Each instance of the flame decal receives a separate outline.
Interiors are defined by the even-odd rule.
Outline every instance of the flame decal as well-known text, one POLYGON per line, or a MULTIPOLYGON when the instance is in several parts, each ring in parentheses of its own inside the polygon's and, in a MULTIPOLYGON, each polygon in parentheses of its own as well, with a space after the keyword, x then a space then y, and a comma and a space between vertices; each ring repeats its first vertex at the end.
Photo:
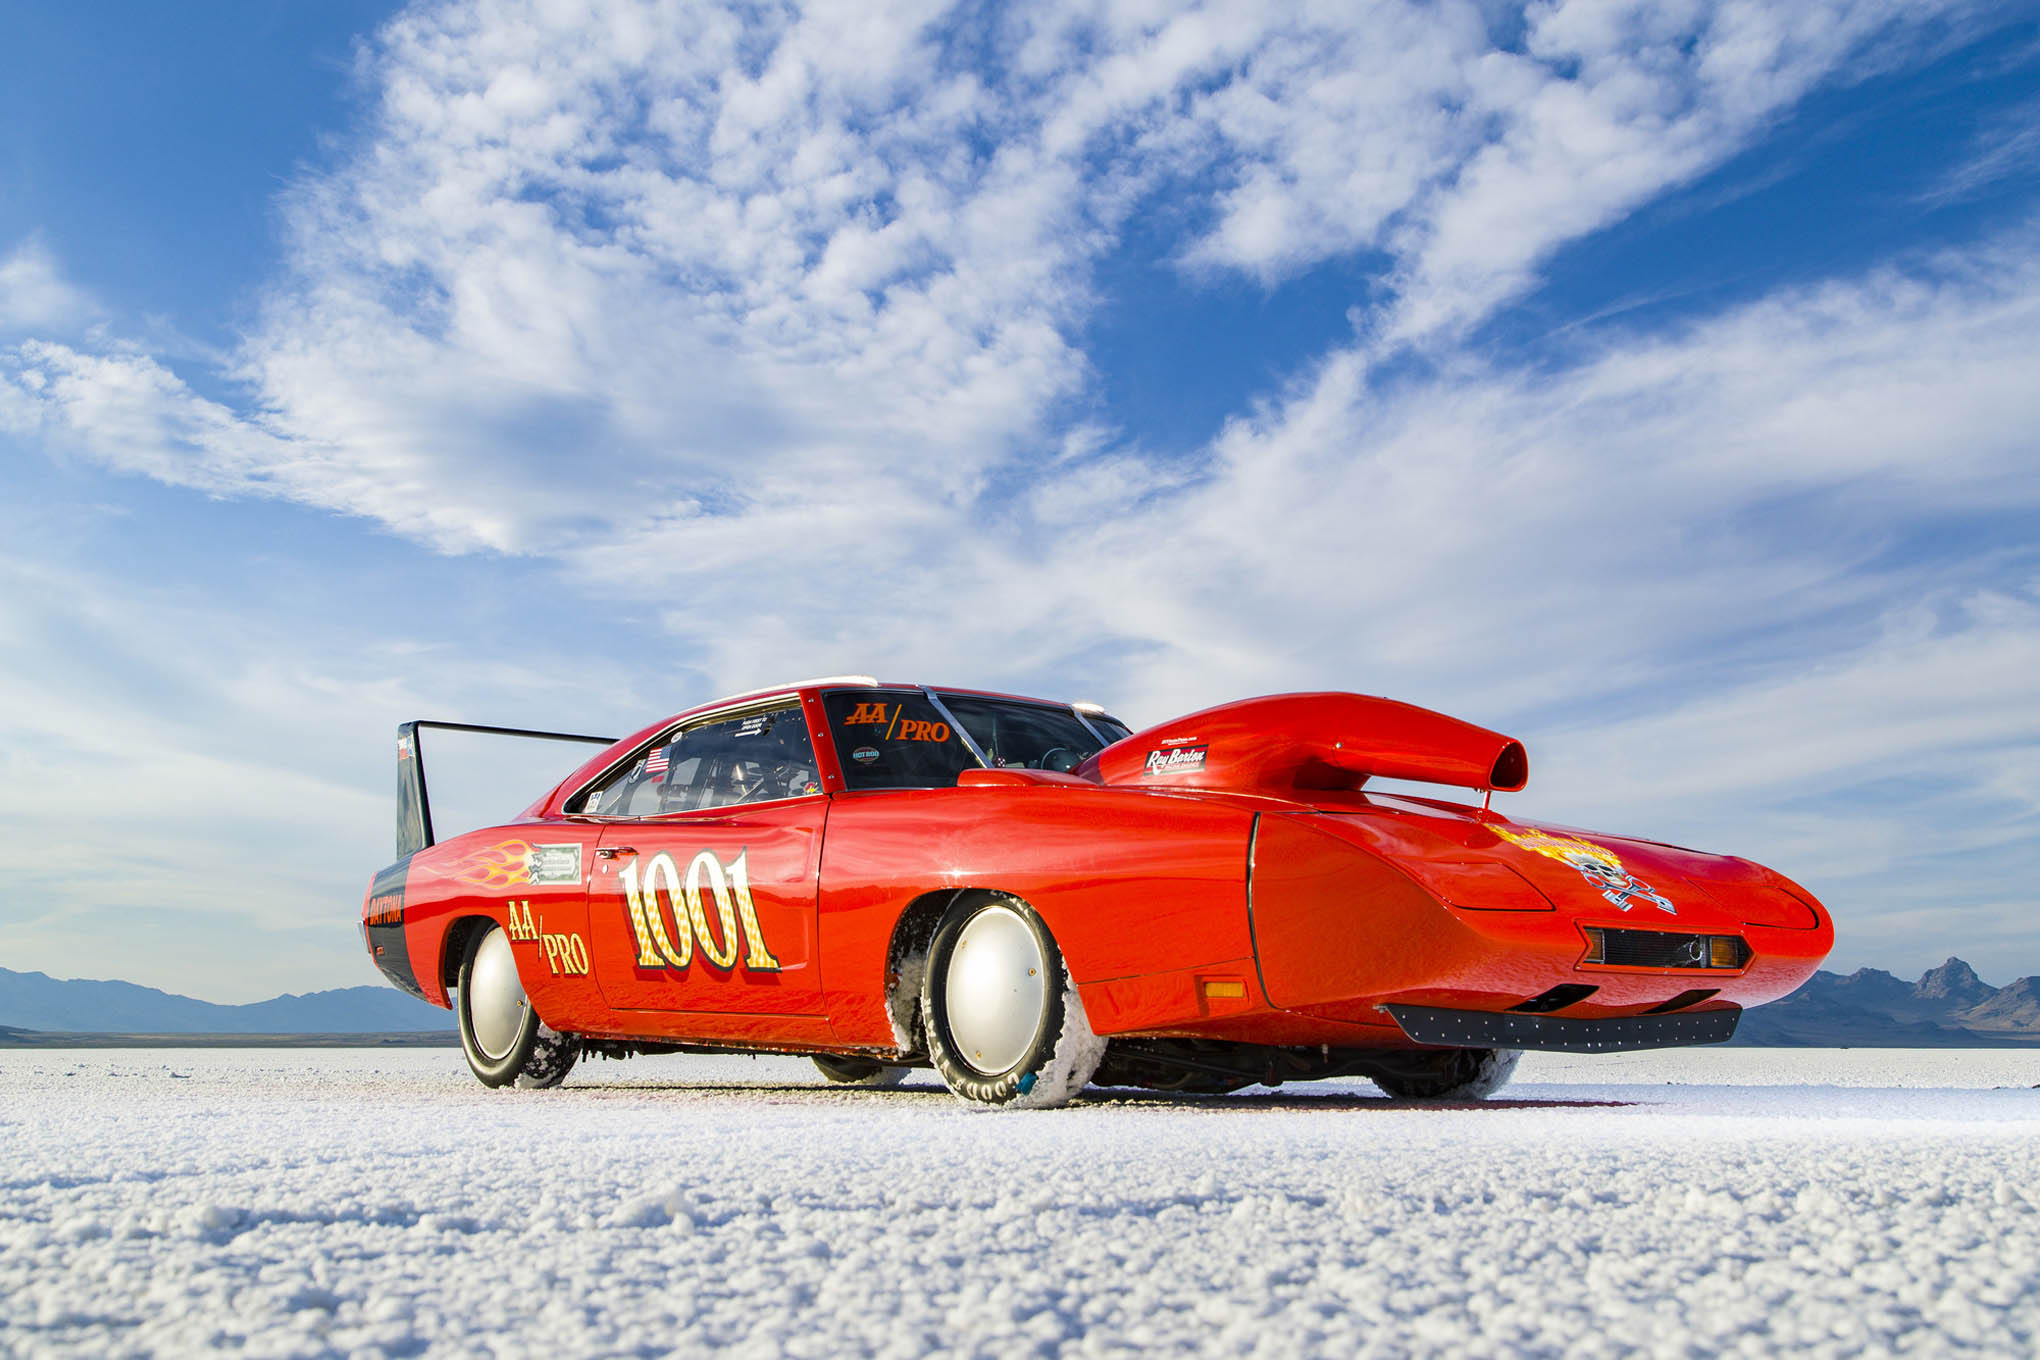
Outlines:
POLYGON ((452 875, 456 881, 485 889, 498 889, 526 885, 531 882, 530 863, 532 848, 529 843, 519 839, 510 839, 470 854, 457 865, 452 875))
POLYGON ((1534 830, 1518 833, 1499 826, 1492 826, 1496 834, 1519 847, 1564 863, 1576 870, 1610 903, 1625 913, 1640 899, 1671 915, 1677 915, 1675 906, 1659 892, 1629 872, 1616 854, 1607 848, 1580 838, 1534 830))

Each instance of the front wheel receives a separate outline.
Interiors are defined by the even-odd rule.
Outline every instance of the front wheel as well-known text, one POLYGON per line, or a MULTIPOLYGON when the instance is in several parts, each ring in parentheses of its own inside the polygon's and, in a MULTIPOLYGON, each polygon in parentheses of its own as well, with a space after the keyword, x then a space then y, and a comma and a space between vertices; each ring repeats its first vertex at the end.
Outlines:
POLYGON ((471 1070, 484 1085, 495 1088, 513 1084, 526 1088, 547 1088, 560 1084, 580 1056, 575 1040, 544 1025, 529 1002, 521 983, 509 936, 493 923, 470 938, 459 974, 455 1006, 462 1046, 471 1070))
POLYGON ((1044 922, 1024 901, 1003 894, 971 893, 951 905, 934 934, 922 983, 922 1006, 930 1060, 953 1095, 977 1107, 1044 1108, 1065 1104, 1095 1075, 1107 1044, 1092 1031, 1059 949, 1044 922))
POLYGON ((1371 1078, 1386 1094, 1398 1099, 1476 1100, 1491 1096, 1509 1081, 1521 1056, 1520 1050, 1492 1049, 1451 1049, 1426 1056, 1427 1062, 1371 1078))

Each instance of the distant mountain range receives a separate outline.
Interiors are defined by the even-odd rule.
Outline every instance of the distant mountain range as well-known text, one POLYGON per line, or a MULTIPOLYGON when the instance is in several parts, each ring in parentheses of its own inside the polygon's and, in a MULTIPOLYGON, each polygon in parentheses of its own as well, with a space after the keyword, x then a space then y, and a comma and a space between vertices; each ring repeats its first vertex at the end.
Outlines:
MULTIPOLYGON (((1953 957, 1912 984, 1882 970, 1862 969, 1847 976, 1821 971, 1791 997, 1746 1013, 1734 1043, 1758 1046, 1937 1047, 2040 1043, 2040 977, 2025 977, 1998 989, 1983 982, 1966 962, 1953 957)), ((453 1015, 386 986, 356 986, 239 1005, 218 1005, 121 981, 59 980, 0 968, 0 1029, 112 1034, 382 1034, 449 1031, 453 1015)))
POLYGON ((23 973, 0 968, 0 1027, 37 1031, 143 1034, 361 1034, 451 1030, 453 1015, 387 986, 364 985, 300 995, 288 994, 258 1003, 224 1006, 122 981, 58 980, 38 972, 23 973))
POLYGON ((1983 982, 1967 962, 1952 957, 1911 984, 1885 971, 1863 968, 1847 976, 1821 971, 1787 999, 1748 1011, 1741 1023, 1734 1043, 1769 1046, 1940 1047, 2040 1043, 2040 977, 2024 977, 1998 989, 1983 982))

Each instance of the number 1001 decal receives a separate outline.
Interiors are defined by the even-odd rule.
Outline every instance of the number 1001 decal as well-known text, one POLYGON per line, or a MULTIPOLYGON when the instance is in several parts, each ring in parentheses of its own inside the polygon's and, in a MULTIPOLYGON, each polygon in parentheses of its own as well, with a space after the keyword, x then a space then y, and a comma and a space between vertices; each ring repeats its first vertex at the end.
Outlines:
POLYGON ((763 941, 748 880, 746 850, 726 867, 712 851, 703 850, 692 859, 683 876, 669 854, 654 854, 640 876, 636 862, 628 865, 620 872, 636 946, 636 967, 686 970, 692 963, 697 942, 703 963, 721 970, 735 966, 741 937, 745 968, 756 972, 778 971, 782 966, 763 941), (715 920, 708 919, 711 903, 715 920))

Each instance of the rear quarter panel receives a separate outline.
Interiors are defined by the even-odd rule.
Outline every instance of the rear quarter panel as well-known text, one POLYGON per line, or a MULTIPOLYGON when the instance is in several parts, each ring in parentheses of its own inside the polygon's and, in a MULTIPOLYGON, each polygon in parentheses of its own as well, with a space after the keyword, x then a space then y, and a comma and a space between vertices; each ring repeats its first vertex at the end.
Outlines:
POLYGON ((484 917, 510 933, 521 982, 543 1021, 557 1029, 597 1033, 613 1023, 586 967, 587 918, 585 868, 593 852, 596 829, 584 824, 544 821, 487 828, 448 839, 412 856, 405 886, 404 927, 414 972, 426 999, 440 1005, 451 1005, 447 984, 461 961, 450 953, 456 942, 453 929, 464 921, 484 917), (533 883, 526 862, 527 852, 533 846, 580 846, 583 875, 572 882, 533 883))
POLYGON ((1253 814, 1204 800, 1126 789, 1035 786, 888 791, 840 795, 835 801, 823 850, 819 912, 823 982, 831 1023, 844 1044, 891 1045, 893 1038, 884 1003, 888 955, 895 925, 914 900, 936 890, 985 889, 1009 893, 1029 903, 1047 922, 1079 987, 1250 958, 1244 884, 1253 814))

